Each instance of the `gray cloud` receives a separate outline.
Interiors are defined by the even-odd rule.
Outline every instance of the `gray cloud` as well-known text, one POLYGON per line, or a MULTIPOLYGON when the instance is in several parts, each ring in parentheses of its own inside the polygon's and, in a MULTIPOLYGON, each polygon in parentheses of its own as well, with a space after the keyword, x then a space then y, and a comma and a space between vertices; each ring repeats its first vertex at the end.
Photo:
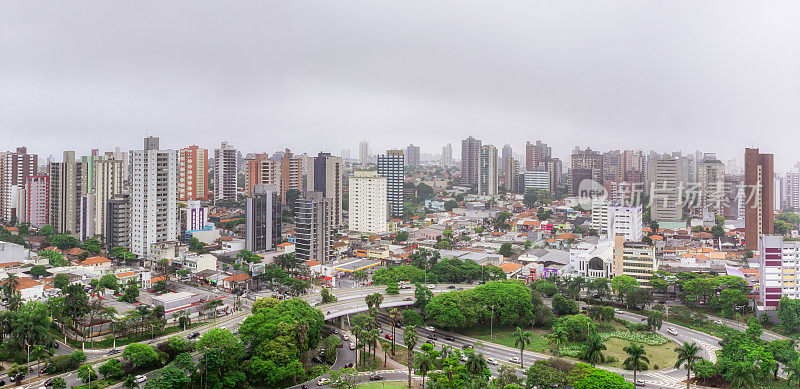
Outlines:
POLYGON ((280 1, 228 2, 205 1, 76 2, 6 2, 0 15, 0 134, 7 148, 26 143, 33 152, 58 155, 61 149, 138 148, 145 134, 162 136, 162 144, 173 147, 197 143, 210 148, 226 139, 244 151, 274 151, 287 146, 301 152, 357 150, 357 141, 367 138, 377 150, 413 143, 434 154, 448 141, 458 150, 459 140, 469 134, 498 145, 509 143, 520 152, 526 140, 542 139, 553 147, 555 154, 565 156, 574 145, 589 145, 596 149, 629 148, 718 152, 724 159, 740 157, 747 145, 775 153, 778 167, 786 169, 800 159, 795 150, 800 137, 800 6, 796 2, 696 1, 629 1, 470 2, 280 1))

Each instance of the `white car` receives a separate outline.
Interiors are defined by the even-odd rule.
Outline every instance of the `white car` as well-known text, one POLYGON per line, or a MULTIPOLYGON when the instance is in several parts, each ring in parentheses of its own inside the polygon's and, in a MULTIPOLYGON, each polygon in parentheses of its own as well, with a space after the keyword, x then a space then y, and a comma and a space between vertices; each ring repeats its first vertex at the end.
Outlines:
POLYGON ((672 328, 668 328, 667 332, 672 335, 678 335, 677 331, 672 328))
POLYGON ((492 358, 487 358, 486 361, 489 364, 494 365, 498 365, 499 363, 495 360, 492 358))
POLYGON ((431 332, 435 332, 435 328, 431 326, 425 326, 424 329, 431 332))
POLYGON ((721 321, 723 320, 716 319, 718 320, 714 320, 713 324, 714 323, 715 324, 721 325, 725 324, 721 321))
POLYGON ((351 350, 355 350, 356 348, 355 344, 351 342, 349 346, 350 351, 351 350))
POLYGON ((343 333, 342 338, 344 341, 348 341, 349 340, 349 336, 345 334, 344 335, 343 333))
POLYGON ((614 310, 615 313, 619 314, 623 313, 622 312, 620 309, 616 308, 614 310))
POLYGON ((645 386, 645 381, 641 380, 636 380, 636 386, 645 386))
POLYGON ((134 380, 138 385, 147 381, 147 377, 143 375, 137 375, 138 376, 135 376, 134 380))
POLYGON ((510 362, 515 363, 520 363, 520 359, 517 357, 512 357, 511 359, 510 357, 510 362))
POLYGON ((431 284, 427 285, 427 288, 430 289, 434 289, 435 287, 435 285, 431 284))
POLYGON ((463 362, 467 362, 468 361, 468 357, 465 355, 464 355, 459 359, 463 362))
POLYGON ((320 386, 326 385, 332 382, 331 381, 331 380, 327 378, 321 378, 317 381, 317 385, 320 386))

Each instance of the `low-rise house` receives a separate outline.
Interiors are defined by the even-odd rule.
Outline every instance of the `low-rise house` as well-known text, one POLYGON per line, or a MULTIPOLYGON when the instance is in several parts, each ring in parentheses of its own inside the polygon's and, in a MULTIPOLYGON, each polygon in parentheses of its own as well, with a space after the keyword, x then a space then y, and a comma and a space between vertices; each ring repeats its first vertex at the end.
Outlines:
POLYGON ((94 257, 90 257, 83 261, 79 263, 81 267, 82 266, 95 268, 102 269, 110 269, 112 264, 111 260, 105 257, 96 256, 94 257))

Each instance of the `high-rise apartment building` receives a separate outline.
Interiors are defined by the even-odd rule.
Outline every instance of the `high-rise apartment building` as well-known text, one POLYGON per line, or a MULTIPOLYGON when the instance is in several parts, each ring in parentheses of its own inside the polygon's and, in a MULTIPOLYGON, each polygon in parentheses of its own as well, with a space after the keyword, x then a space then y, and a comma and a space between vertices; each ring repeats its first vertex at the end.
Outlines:
POLYGON ((94 162, 94 193, 94 210, 89 211, 94 217, 92 223, 94 226, 94 230, 87 230, 86 236, 91 237, 96 235, 105 236, 105 232, 107 213, 107 202, 115 196, 123 192, 124 184, 124 169, 123 161, 114 159, 109 159, 102 157, 94 162))
POLYGON ((507 144, 502 147, 502 151, 500 157, 499 156, 500 164, 500 170, 504 172, 505 172, 506 168, 506 167, 505 163, 507 159, 509 159, 513 160, 513 151, 512 147, 508 144, 507 144))
POLYGON ((274 160, 270 159, 268 154, 264 153, 258 153, 245 160, 246 167, 245 184, 245 195, 251 195, 253 186, 264 184, 274 184, 276 188, 280 187, 281 164, 280 160, 274 160))
POLYGON ((792 241, 784 241, 781 235, 760 235, 758 247, 759 255, 759 289, 760 299, 766 310, 777 310, 780 299, 785 296, 792 299, 800 299, 800 289, 797 285, 797 275, 800 271, 800 242, 792 241))
POLYGON ((405 160, 406 166, 413 168, 418 168, 420 165, 420 147, 411 144, 406 147, 405 152, 405 160))
MULTIPOLYGON (((579 169, 586 169, 591 171, 591 179, 600 184, 604 183, 604 160, 603 155, 588 148, 582 150, 576 146, 571 155, 571 168, 573 172, 579 169)), ((576 183, 575 176, 573 176, 573 186, 580 185, 580 181, 576 183)))
POLYGON ((502 164, 504 168, 503 171, 503 184, 508 192, 515 193, 519 192, 518 184, 519 180, 518 178, 520 173, 519 168, 519 162, 514 159, 512 155, 505 155, 503 158, 502 164))
POLYGON ((177 238, 178 230, 177 194, 178 190, 178 154, 176 150, 159 150, 159 139, 155 137, 149 137, 144 140, 144 149, 131 151, 133 169, 132 173, 131 210, 131 252, 141 257, 149 258, 151 244, 173 241, 177 238))
POLYGON ((245 231, 246 235, 245 248, 250 251, 259 253, 274 250, 281 241, 282 233, 282 207, 276 186, 273 184, 260 184, 254 186, 252 195, 246 198, 246 220, 245 231))
POLYGON ((235 200, 237 188, 237 150, 226 142, 222 142, 221 147, 214 150, 214 201, 229 200, 235 200))
POLYGON ((37 174, 38 162, 38 156, 34 154, 27 154, 27 147, 18 147, 15 152, 10 152, 0 153, 0 220, 9 222, 15 219, 20 219, 22 211, 13 206, 12 202, 14 194, 12 188, 17 186, 17 189, 24 188, 27 178, 37 174))
POLYGON ((333 215, 334 211, 333 200, 324 196, 321 192, 304 192, 298 200, 296 205, 295 224, 296 237, 295 252, 297 257, 305 261, 315 260, 321 263, 329 263, 333 258, 333 243, 334 219, 333 215))
POLYGON ((452 152, 452 145, 449 143, 443 147, 442 150, 442 167, 446 169, 452 166, 453 165, 452 152))
POLYGON ((545 163, 550 160, 552 151, 550 147, 539 140, 537 140, 535 144, 530 142, 531 141, 526 142, 525 153, 525 170, 530 171, 542 170, 545 163))
POLYGON ((110 250, 115 247, 123 247, 130 250, 131 234, 131 212, 130 195, 126 194, 117 194, 112 199, 108 200, 106 214, 108 215, 105 220, 105 239, 107 250, 110 250))
POLYGON ((716 158, 715 154, 711 153, 706 153, 698 165, 698 184, 700 192, 699 195, 699 206, 701 210, 709 212, 712 215, 723 215, 723 203, 725 196, 725 179, 724 166, 722 162, 716 158))
POLYGON ((77 237, 80 227, 79 218, 82 198, 85 194, 87 176, 83 163, 75 159, 75 151, 64 151, 62 162, 52 163, 48 166, 50 181, 50 189, 49 193, 50 201, 49 207, 50 213, 50 223, 57 234, 70 234, 77 237))
POLYGON ((499 193, 498 186, 499 186, 498 169, 498 155, 497 148, 492 145, 485 145, 481 147, 480 170, 478 192, 479 194, 484 195, 494 196, 499 193))
POLYGON ((334 213, 334 225, 338 227, 343 224, 343 168, 342 159, 329 153, 324 153, 320 152, 317 157, 313 157, 308 167, 307 182, 307 190, 314 192, 321 192, 324 196, 332 199, 335 208, 334 213))
POLYGON ((613 239, 619 235, 623 236, 625 241, 638 242, 642 240, 643 214, 642 205, 630 207, 622 206, 614 206, 610 200, 597 198, 592 200, 592 204, 591 227, 597 231, 599 235, 608 239, 613 239))
POLYGON ((403 208, 404 194, 404 155, 402 150, 387 150, 386 155, 378 155, 378 174, 383 177, 387 178, 387 201, 393 218, 402 218, 404 210, 403 208))
POLYGON ((800 210, 800 172, 796 171, 791 172, 787 173, 786 178, 785 192, 786 194, 786 206, 783 208, 790 209, 796 211, 800 210))
POLYGON ((301 190, 302 176, 302 157, 297 157, 287 148, 280 159, 280 194, 282 202, 285 206, 286 202, 286 191, 291 190, 301 190))
POLYGON ((562 161, 558 158, 550 158, 546 163, 546 169, 549 173, 551 182, 550 181, 550 186, 551 190, 555 190, 562 182, 562 171, 563 173, 562 161))
POLYGON ((745 199, 745 249, 750 250, 758 250, 759 235, 770 235, 774 233, 774 175, 773 154, 761 154, 758 149, 745 148, 745 175, 744 179, 745 199))
POLYGON ((26 178, 25 188, 26 194, 25 221, 29 223, 32 227, 39 228, 49 224, 49 176, 45 175, 31 175, 26 178))
POLYGON ((365 141, 361 141, 360 143, 359 141, 359 163, 363 165, 366 164, 370 163, 371 158, 370 151, 369 142, 365 141))
POLYGON ((377 171, 371 170, 361 171, 357 170, 349 180, 349 230, 363 233, 380 234, 387 232, 388 209, 387 198, 387 178, 379 176, 377 171))
POLYGON ((209 170, 208 159, 208 150, 195 145, 193 145, 179 150, 179 177, 178 200, 182 201, 195 200, 204 200, 208 198, 208 174, 209 170))
POLYGON ((679 159, 667 155, 657 159, 654 163, 654 179, 650 197, 651 205, 651 219, 660 222, 676 222, 682 220, 682 194, 684 183, 680 170, 679 159))
POLYGON ((481 141, 470 136, 466 139, 462 140, 460 181, 462 185, 470 186, 477 185, 479 181, 480 169, 481 147, 481 141))

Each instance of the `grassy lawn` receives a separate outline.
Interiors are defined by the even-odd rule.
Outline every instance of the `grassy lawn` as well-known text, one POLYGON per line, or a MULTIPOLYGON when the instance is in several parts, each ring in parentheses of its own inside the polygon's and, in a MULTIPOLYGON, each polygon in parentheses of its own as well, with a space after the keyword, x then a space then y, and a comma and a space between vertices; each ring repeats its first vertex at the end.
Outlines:
MULTIPOLYGON (((673 350, 678 346, 672 342, 659 346, 644 345, 646 355, 650 361, 649 367, 654 370, 656 365, 661 370, 671 366, 677 361, 677 353, 673 350)), ((622 350, 631 344, 631 342, 616 338, 612 338, 603 343, 608 349, 602 352, 606 358, 614 356, 617 360, 617 362, 605 364, 606 365, 622 368, 622 363, 629 356, 622 350)))
MULTIPOLYGON (((493 340, 490 336, 490 328, 476 327, 475 328, 465 329, 460 332, 461 334, 478 339, 484 342, 490 342, 499 344, 514 348, 517 348, 514 344, 513 334, 517 328, 503 327, 495 327, 493 333, 493 340)), ((539 329, 525 329, 532 332, 531 344, 525 348, 526 350, 543 353, 550 353, 547 336, 550 332, 549 330, 539 329)))
POLYGON ((357 389, 398 389, 407 388, 406 382, 394 381, 382 381, 380 382, 372 382, 361 384, 356 386, 357 389))

